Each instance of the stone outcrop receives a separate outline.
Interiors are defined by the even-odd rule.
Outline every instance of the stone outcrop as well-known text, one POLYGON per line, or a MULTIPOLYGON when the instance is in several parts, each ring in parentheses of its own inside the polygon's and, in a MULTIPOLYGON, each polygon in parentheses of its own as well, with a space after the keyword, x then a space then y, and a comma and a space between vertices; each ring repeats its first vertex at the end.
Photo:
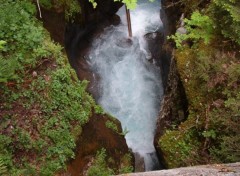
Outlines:
POLYGON ((111 167, 115 169, 118 168, 124 164, 122 160, 125 154, 128 154, 128 148, 126 144, 126 141, 123 135, 119 135, 122 131, 120 122, 116 119, 111 118, 106 115, 100 115, 94 114, 92 118, 90 118, 89 122, 83 127, 81 136, 78 140, 76 151, 76 158, 69 162, 68 169, 68 173, 72 176, 86 175, 87 169, 91 166, 93 159, 98 151, 105 147, 107 154, 107 156, 111 157, 113 161, 111 167), (115 123, 118 129, 118 133, 109 128, 106 127, 106 121, 111 121, 115 123))
POLYGON ((159 67, 160 67, 163 86, 164 87, 166 87, 167 83, 168 74, 169 70, 170 52, 168 52, 165 48, 164 43, 166 43, 166 35, 165 37, 164 32, 161 28, 159 31, 151 33, 146 34, 144 37, 147 43, 148 49, 151 54, 151 56, 149 59, 149 61, 155 64, 159 67))
POLYGON ((184 89, 181 83, 174 58, 172 58, 171 61, 170 67, 170 71, 168 77, 168 84, 165 90, 165 94, 162 101, 159 116, 157 122, 157 129, 155 138, 156 146, 158 140, 160 136, 162 136, 165 130, 169 128, 170 128, 173 123, 176 125, 183 121, 184 119, 187 115, 187 101, 186 101, 184 89))
MULTIPOLYGON (((164 74, 163 80, 164 90, 164 96, 161 103, 161 107, 157 121, 157 127, 154 142, 155 147, 160 158, 161 159, 162 154, 161 150, 158 146, 158 142, 160 138, 164 133, 166 129, 171 129, 172 124, 177 125, 184 120, 187 115, 187 102, 185 92, 179 76, 175 60, 173 56, 173 44, 169 41, 165 39, 162 47, 161 56, 162 61, 161 66, 163 70, 164 74)), ((181 12, 175 6, 171 6, 172 1, 163 0, 162 3, 161 17, 163 24, 163 32, 165 36, 172 34, 176 31, 176 25, 180 16, 181 16, 181 12)), ((160 161, 164 164, 164 160, 160 161)))
POLYGON ((105 1, 98 0, 94 1, 97 3, 97 7, 95 8, 93 8, 92 4, 87 0, 78 0, 81 7, 81 22, 83 26, 85 26, 89 24, 94 24, 108 20, 111 21, 113 20, 114 21, 115 14, 122 5, 123 4, 119 2, 115 2, 112 0, 103 0, 105 1))
MULTIPOLYGON (((64 12, 60 11, 60 12, 54 9, 49 9, 41 8, 42 16, 43 17, 38 20, 41 20, 43 23, 44 28, 46 28, 50 34, 51 38, 55 41, 59 43, 63 46, 64 42, 64 33, 66 25, 66 22, 64 12)), ((39 17, 39 15, 36 16, 39 17)))
POLYGON ((43 26, 48 30, 50 34, 52 39, 57 42, 64 46, 64 38, 65 30, 67 26, 77 25, 79 27, 84 30, 88 30, 89 29, 89 25, 95 25, 95 27, 100 24, 106 23, 111 24, 117 23, 119 20, 118 16, 116 15, 115 14, 122 5, 123 4, 119 2, 115 2, 112 0, 103 0, 105 1, 96 0, 97 4, 98 4, 96 8, 93 8, 92 4, 87 0, 78 0, 81 10, 82 11, 71 18, 74 18, 67 21, 66 22, 64 8, 57 8, 59 9, 52 7, 51 9, 47 9, 43 7, 41 7, 41 12, 42 18, 39 17, 39 13, 37 16, 43 23, 43 26))
MULTIPOLYGON (((239 163, 224 164, 204 165, 200 166, 188 167, 179 168, 166 170, 156 171, 140 173, 137 173, 125 174, 127 176, 239 176, 240 174, 240 163, 238 162, 239 163)), ((124 174, 122 175, 123 176, 124 176, 124 174)))

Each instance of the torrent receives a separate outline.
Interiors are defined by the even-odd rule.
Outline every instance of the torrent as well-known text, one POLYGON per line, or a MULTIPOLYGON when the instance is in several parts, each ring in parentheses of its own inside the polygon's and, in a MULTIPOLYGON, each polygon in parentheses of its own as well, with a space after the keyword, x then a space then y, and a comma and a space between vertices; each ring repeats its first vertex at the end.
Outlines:
POLYGON ((155 61, 150 52, 144 37, 146 34, 158 32, 162 26, 160 18, 160 2, 156 1, 152 3, 148 2, 140 1, 137 6, 136 9, 131 11, 131 18, 133 38, 127 38, 127 23, 125 11, 125 7, 122 7, 117 13, 121 19, 121 23, 116 26, 110 26, 105 28, 103 33, 99 37, 93 41, 88 59, 88 63, 95 77, 99 77, 98 89, 100 97, 98 98, 98 102, 106 111, 120 120, 123 128, 126 133, 125 137, 128 145, 131 150, 139 155, 144 159, 145 171, 154 170, 159 169, 159 163, 153 143, 153 141, 156 125, 156 119, 159 111, 160 103, 163 92, 161 77, 161 69, 155 65, 155 61))

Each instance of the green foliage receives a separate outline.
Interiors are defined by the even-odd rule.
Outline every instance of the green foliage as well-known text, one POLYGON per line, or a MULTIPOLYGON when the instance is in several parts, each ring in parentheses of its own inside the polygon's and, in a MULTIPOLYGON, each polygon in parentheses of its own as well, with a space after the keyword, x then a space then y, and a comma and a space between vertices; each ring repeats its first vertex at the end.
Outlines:
POLYGON ((90 4, 91 2, 94 9, 95 8, 97 7, 97 2, 96 4, 95 0, 89 0, 90 4))
POLYGON ((210 41, 213 35, 214 27, 212 20, 207 15, 203 15, 199 12, 197 11, 192 14, 190 19, 184 19, 185 24, 186 23, 185 27, 187 31, 187 34, 183 34, 177 33, 176 34, 169 37, 169 38, 173 39, 176 43, 176 45, 179 49, 182 45, 182 42, 186 40, 190 39, 195 42, 196 42, 202 39, 206 45, 207 44, 210 42, 210 41))
POLYGON ((129 130, 125 127, 122 132, 123 133, 119 133, 124 136, 128 133, 129 133, 129 130))
POLYGON ((188 32, 188 34, 187 34, 190 39, 196 40, 203 39, 204 43, 207 44, 209 43, 211 38, 213 34, 214 28, 213 22, 212 21, 210 17, 205 15, 199 14, 201 13, 197 11, 192 13, 190 20, 186 19, 184 21, 186 24, 186 28, 188 32))
POLYGON ((209 2, 207 1, 194 1, 184 0, 180 2, 185 6, 187 13, 193 12, 190 20, 186 19, 184 20, 186 23, 186 27, 188 34, 181 35, 177 33, 177 34, 171 36, 170 38, 174 39, 178 48, 181 47, 182 41, 189 39, 191 39, 194 41, 201 39, 203 39, 206 44, 210 42, 213 37, 220 36, 223 38, 229 39, 239 44, 240 44, 240 5, 238 1, 232 0, 214 0, 209 2), (201 10, 201 13, 198 11, 201 10), (204 7, 204 9, 200 9, 204 7), (214 36, 213 34, 214 31, 214 36))
POLYGON ((104 109, 99 105, 97 105, 93 108, 95 109, 95 113, 104 115, 105 114, 104 109))
MULTIPOLYGON (((137 0, 114 0, 114 2, 121 2, 125 4, 126 5, 128 9, 135 9, 137 4, 137 0)), ((91 2, 94 9, 95 8, 97 7, 97 4, 95 0, 89 0, 90 4, 91 2)))
POLYGON ((163 151, 167 164, 171 167, 175 167, 183 165, 202 164, 211 162, 218 163, 236 162, 240 160, 240 147, 239 143, 240 139, 239 133, 240 129, 239 125, 240 93, 240 88, 239 84, 240 76, 239 56, 240 46, 240 17, 239 13, 240 5, 238 1, 232 0, 224 0, 202 1, 202 6, 194 2, 195 5, 189 4, 189 0, 185 0, 181 2, 193 12, 190 19, 185 19, 185 27, 189 33, 182 35, 177 33, 170 37, 175 40, 178 49, 175 54, 178 68, 185 90, 188 101, 189 114, 187 120, 172 131, 165 134, 160 139, 159 147, 163 147, 163 151), (171 134, 176 133, 188 146, 195 138, 199 141, 196 145, 197 150, 188 153, 185 147, 180 148, 172 147, 172 151, 166 147, 170 148, 170 144, 176 144, 177 147, 180 143, 173 140, 171 134), (176 152, 180 153, 176 160, 171 160, 176 152), (189 126, 196 132, 193 133, 189 130, 189 126), (188 159, 193 157, 193 161, 188 159), (182 130, 186 133, 181 134, 182 130), (182 160, 178 158, 186 158, 182 160), (190 142, 187 141, 188 137, 190 142))
POLYGON ((198 139, 196 139, 194 135, 193 130, 189 130, 184 132, 182 131, 172 130, 174 131, 166 131, 166 132, 163 137, 161 137, 158 144, 164 154, 163 157, 165 161, 165 163, 169 168, 180 167, 195 164, 197 159, 199 145, 198 147, 198 139))
POLYGON ((25 150, 27 151, 32 148, 32 143, 30 135, 28 132, 20 128, 17 128, 13 130, 13 132, 17 137, 18 135, 18 139, 16 141, 16 145, 15 147, 19 149, 25 150))
POLYGON ((224 36, 224 37, 229 38, 234 41, 238 43, 240 46, 240 5, 239 1, 235 0, 213 0, 212 9, 214 17, 215 17, 216 23, 221 32, 224 36))
POLYGON ((212 130, 204 131, 203 131, 202 135, 206 138, 210 138, 208 137, 215 139, 216 139, 216 134, 215 130, 211 129, 212 130))
MULTIPOLYGON (((239 99, 239 90, 240 92, 238 81, 240 77, 239 71, 240 67, 238 63, 238 59, 230 53, 226 54, 208 46, 205 48, 201 48, 201 52, 206 54, 196 55, 195 58, 195 62, 198 63, 194 68, 194 76, 190 79, 199 80, 199 88, 201 88, 197 91, 202 93, 203 100, 202 104, 209 104, 210 108, 204 111, 208 111, 203 114, 199 114, 202 120, 206 118, 207 115, 209 119, 208 125, 210 126, 201 133, 205 138, 209 138, 211 144, 208 149, 212 151, 211 156, 215 160, 223 162, 234 162, 240 160, 235 157, 235 160, 229 160, 229 156, 236 155, 231 151, 238 151, 239 146, 231 144, 233 140, 238 142, 239 138, 238 133, 240 129, 237 125, 239 121, 239 106, 240 108, 239 99), (218 157, 214 156, 213 151, 218 152, 218 157), (203 68, 201 65, 205 65, 203 68), (202 63, 200 66, 199 63, 202 63)), ((194 109, 198 110, 200 108, 196 105, 194 109)))
POLYGON ((227 135, 221 138, 222 142, 221 142, 220 146, 215 146, 211 148, 209 150, 211 154, 217 162, 238 162, 240 157, 240 147, 239 142, 240 144, 240 138, 236 136, 232 137, 227 135))
MULTIPOLYGON (((14 93, 10 92, 4 96, 11 103, 12 100, 6 97, 11 97, 15 94, 14 102, 23 104, 22 110, 27 112, 32 109, 41 113, 35 114, 33 120, 31 116, 24 116, 27 120, 24 125, 24 128, 19 126, 19 120, 24 120, 20 113, 10 117, 11 121, 16 122, 14 127, 12 139, 13 143, 6 143, 6 139, 0 144, 0 148, 5 148, 6 152, 6 156, 10 156, 11 163, 14 162, 16 166, 12 166, 10 171, 13 175, 24 170, 25 166, 24 163, 28 163, 29 159, 15 162, 14 153, 21 150, 23 155, 27 153, 35 153, 40 161, 38 164, 40 174, 45 175, 52 175, 57 171, 64 168, 67 160, 74 157, 74 151, 76 138, 81 134, 81 125, 84 125, 88 120, 92 113, 91 110, 95 105, 93 99, 85 91, 86 83, 72 80, 71 74, 73 73, 69 65, 62 65, 66 68, 59 68, 54 71, 45 72, 51 74, 51 81, 49 76, 40 76, 29 85, 27 89, 21 89, 14 93), (34 134, 34 135, 29 134, 29 129, 34 134), (38 135, 36 140, 34 136, 38 135), (14 149, 12 146, 14 144, 14 149)), ((3 135, 5 139, 8 136, 3 135)))
POLYGON ((107 120, 105 124, 107 128, 108 128, 114 131, 114 132, 118 133, 118 127, 117 126, 113 121, 107 120))
MULTIPOLYGON (((120 2, 124 3, 127 7, 127 9, 132 9, 132 10, 136 8, 138 0, 114 0, 114 2, 120 2)), ((93 8, 97 8, 97 4, 95 0, 89 0, 90 3, 92 3, 93 8)), ((150 0, 148 1, 152 2, 155 0, 150 0)))
POLYGON ((119 171, 119 174, 123 174, 130 173, 134 172, 134 169, 132 165, 132 156, 129 152, 127 155, 126 153, 123 157, 122 159, 121 157, 121 163, 119 171))
MULTIPOLYGON (((126 153, 123 157, 120 158, 119 164, 110 157, 108 157, 106 150, 107 149, 102 148, 102 149, 98 151, 92 164, 89 168, 87 172, 87 175, 90 176, 104 176, 115 175, 133 172, 132 161, 132 156, 130 153, 126 153), (116 163, 118 168, 115 168, 115 170, 111 169, 112 165, 115 165, 116 163)), ((121 152, 120 155, 122 155, 121 152)))
POLYGON ((60 9, 64 11, 65 17, 66 20, 69 21, 74 20, 74 16, 79 13, 81 13, 81 8, 79 3, 78 0, 60 0, 56 1, 48 0, 40 0, 40 5, 47 9, 54 8, 58 10, 60 9))
POLYGON ((90 176, 106 176, 113 175, 114 173, 114 171, 112 169, 108 168, 106 161, 106 149, 102 148, 101 150, 97 152, 93 165, 88 169, 87 175, 90 176))
MULTIPOLYGON (((138 0, 114 0, 116 3, 116 1, 120 1, 126 5, 128 7, 126 8, 132 10, 136 8, 138 0)), ((155 0, 150 0, 148 1, 152 2, 155 0)))
POLYGON ((129 131, 128 132, 127 128, 124 128, 122 132, 120 134, 118 127, 116 123, 114 122, 115 118, 111 119, 113 120, 107 120, 105 124, 107 128, 111 129, 112 130, 118 134, 121 135, 125 136, 129 131))
POLYGON ((17 75, 15 73, 15 69, 17 68, 17 64, 16 63, 13 59, 9 59, 7 60, 0 56, 0 83, 5 83, 9 80, 12 80, 17 78, 17 75))
POLYGON ((90 95, 85 90, 87 86, 87 81, 78 81, 75 73, 66 62, 66 58, 62 53, 62 47, 56 44, 51 41, 49 35, 35 18, 36 7, 30 1, 24 0, 22 1, 0 0, 1 5, 0 18, 1 18, 0 25, 1 29, 0 34, 0 92, 1 96, 0 103, 1 107, 0 122, 0 172, 4 173, 6 167, 9 175, 53 175, 57 172, 66 168, 66 163, 70 158, 74 158, 74 151, 76 144, 76 138, 81 134, 82 126, 88 121, 93 109, 97 109, 101 112, 90 95), (33 70, 36 74, 34 77, 33 70))
POLYGON ((26 0, 18 2, 13 1, 9 0, 5 1, 4 0, 0 0, 1 5, 0 18, 1 19, 0 26, 1 29, 0 34, 0 39, 2 39, 6 42, 4 46, 5 47, 1 47, 0 56, 0 82, 4 82, 18 78, 20 78, 15 75, 16 71, 23 73, 23 68, 34 66, 37 62, 39 58, 34 56, 39 54, 36 49, 41 47, 45 37, 42 28, 39 28, 35 20, 31 18, 35 13, 35 6, 26 0))
POLYGON ((2 158, 0 154, 0 175, 5 176, 3 175, 7 175, 7 167, 5 166, 3 158, 2 158))
POLYGON ((0 40, 0 51, 4 49, 4 44, 5 46, 6 42, 2 40, 0 40))
POLYGON ((130 9, 135 9, 137 4, 137 0, 122 0, 123 3, 126 4, 127 8, 130 9))
POLYGON ((181 48, 182 46, 183 41, 187 40, 188 38, 187 34, 174 33, 176 34, 169 36, 168 35, 168 39, 173 39, 176 44, 177 49, 178 48, 181 48))

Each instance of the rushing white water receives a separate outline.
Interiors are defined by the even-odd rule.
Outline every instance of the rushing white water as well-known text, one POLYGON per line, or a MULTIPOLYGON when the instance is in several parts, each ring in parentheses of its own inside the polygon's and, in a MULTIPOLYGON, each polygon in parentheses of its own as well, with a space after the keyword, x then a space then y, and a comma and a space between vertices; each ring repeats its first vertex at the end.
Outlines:
POLYGON ((138 152, 144 158, 145 164, 145 170, 152 170, 154 164, 158 162, 155 155, 155 149, 153 145, 154 132, 162 94, 162 86, 159 68, 152 64, 147 60, 150 55, 143 36, 148 33, 157 31, 161 27, 160 14, 160 2, 156 1, 152 3, 148 1, 144 1, 139 4, 135 10, 131 11, 131 16, 133 35, 132 41, 127 40, 128 33, 127 32, 126 16, 124 6, 119 10, 118 14, 121 18, 121 24, 117 26, 111 26, 106 28, 101 36, 93 42, 93 45, 89 56, 89 60, 92 70, 100 76, 100 87, 101 95, 99 102, 105 110, 116 117, 121 121, 123 128, 129 131, 126 136, 126 140, 128 145, 134 152, 138 152))

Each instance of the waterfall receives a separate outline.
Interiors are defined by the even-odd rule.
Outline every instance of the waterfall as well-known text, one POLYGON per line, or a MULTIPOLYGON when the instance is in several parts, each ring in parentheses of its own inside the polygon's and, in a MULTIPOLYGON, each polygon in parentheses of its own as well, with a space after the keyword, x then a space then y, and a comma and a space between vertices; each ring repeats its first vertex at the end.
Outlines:
POLYGON ((153 144, 154 134, 156 126, 156 120, 160 106, 160 102, 163 91, 160 74, 160 68, 149 62, 148 60, 151 56, 148 50, 144 36, 145 34, 158 31, 162 25, 160 19, 160 2, 156 1, 152 3, 147 1, 138 2, 137 8, 131 11, 133 37, 132 39, 128 39, 125 9, 123 7, 117 12, 121 19, 121 23, 117 26, 110 26, 104 29, 104 32, 93 42, 88 59, 89 64, 93 72, 100 77, 99 90, 100 88, 100 97, 98 101, 106 111, 120 120, 123 128, 129 130, 125 137, 128 145, 132 150, 133 152, 138 153, 144 158, 145 168, 146 171, 154 169, 158 162, 153 144))

